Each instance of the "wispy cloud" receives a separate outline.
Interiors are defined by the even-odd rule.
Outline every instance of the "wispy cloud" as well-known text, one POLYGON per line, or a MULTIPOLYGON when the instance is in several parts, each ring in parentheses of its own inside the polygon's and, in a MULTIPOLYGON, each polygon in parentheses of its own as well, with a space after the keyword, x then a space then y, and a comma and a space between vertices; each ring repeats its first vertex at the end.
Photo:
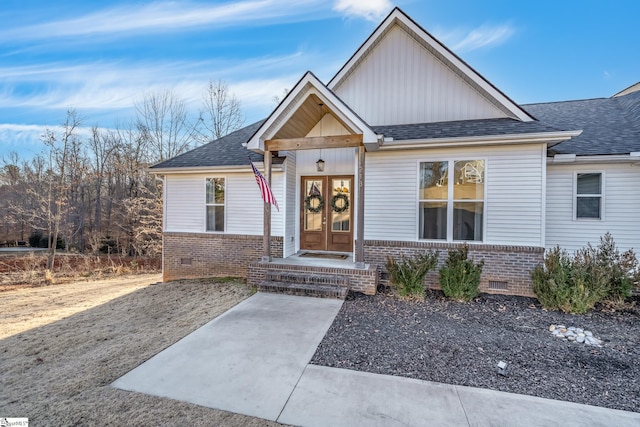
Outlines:
POLYGON ((467 52, 483 48, 491 47, 503 43, 515 34, 516 30, 512 25, 508 23, 496 25, 485 24, 471 30, 436 31, 438 38, 457 52, 467 52))
POLYGON ((238 97, 257 98, 244 88, 247 82, 260 81, 273 83, 254 85, 255 93, 265 94, 270 101, 274 94, 281 93, 283 87, 273 88, 274 84, 284 84, 294 72, 302 72, 303 67, 299 64, 302 54, 295 51, 293 54, 274 57, 248 58, 239 62, 217 61, 186 62, 180 61, 159 63, 155 61, 133 63, 118 61, 110 62, 102 61, 82 64, 50 63, 26 66, 0 67, 0 74, 4 79, 0 93, 0 108, 76 109, 81 110, 91 109, 108 110, 126 109, 132 107, 135 100, 148 91, 163 88, 171 88, 188 102, 199 101, 209 79, 223 78, 233 88, 238 87, 238 97), (261 69, 261 80, 255 80, 254 69, 261 69), (28 92, 20 91, 25 86, 32 87, 28 92), (272 89, 273 93, 268 96, 265 92, 272 89))
POLYGON ((343 13, 348 16, 362 17, 368 20, 377 21, 390 11, 393 6, 389 0, 336 0, 334 4, 333 9, 338 12, 343 13))
POLYGON ((297 0, 294 7, 289 1, 275 0, 248 0, 213 4, 204 3, 164 1, 147 3, 142 5, 129 5, 103 9, 96 12, 62 20, 52 21, 40 24, 0 30, 0 40, 30 40, 85 36, 98 36, 121 37, 140 32, 161 32, 206 26, 224 27, 234 25, 258 25, 272 23, 294 22, 305 19, 317 19, 317 13, 323 9, 324 2, 319 0, 297 0))

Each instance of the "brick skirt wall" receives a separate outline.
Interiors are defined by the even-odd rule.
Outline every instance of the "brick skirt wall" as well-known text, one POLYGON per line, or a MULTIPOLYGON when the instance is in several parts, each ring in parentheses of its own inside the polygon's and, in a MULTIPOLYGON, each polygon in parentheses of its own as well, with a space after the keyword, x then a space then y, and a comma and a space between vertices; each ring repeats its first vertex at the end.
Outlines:
POLYGON ((365 269, 325 267, 298 265, 294 265, 267 263, 256 262, 251 264, 248 272, 247 283, 254 286, 258 286, 265 278, 268 270, 275 270, 281 272, 299 272, 311 274, 321 274, 338 275, 348 279, 348 288, 353 291, 360 292, 369 295, 374 295, 377 289, 379 274, 378 267, 374 265, 370 265, 365 269))
MULTIPOLYGON (((249 264, 260 260, 262 253, 263 236, 220 234, 197 233, 165 232, 163 236, 163 281, 190 278, 221 277, 227 276, 246 277, 249 264)), ((271 237, 271 252, 273 257, 282 257, 282 237, 271 237)))
MULTIPOLYGON (((495 245, 483 244, 479 245, 469 245, 469 256, 477 262, 481 260, 485 262, 481 277, 480 292, 527 296, 533 297, 533 285, 530 274, 534 267, 543 262, 544 248, 540 247, 495 245)), ((443 264, 448 255, 448 250, 460 248, 463 244, 451 243, 414 242, 383 241, 365 240, 365 261, 380 266, 383 273, 381 284, 388 284, 387 273, 385 266, 388 256, 398 260, 403 256, 409 257, 432 250, 439 251, 438 266, 425 277, 426 287, 433 289, 440 289, 438 271, 443 264)))

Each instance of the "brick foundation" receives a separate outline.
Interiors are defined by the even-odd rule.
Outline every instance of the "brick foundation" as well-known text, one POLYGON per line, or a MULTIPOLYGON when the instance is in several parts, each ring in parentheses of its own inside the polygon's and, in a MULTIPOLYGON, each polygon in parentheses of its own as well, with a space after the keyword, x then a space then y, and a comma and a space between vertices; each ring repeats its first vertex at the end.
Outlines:
MULTIPOLYGON (((350 277, 349 289, 367 294, 374 294, 378 283, 387 284, 385 264, 388 256, 398 259, 403 255, 409 257, 431 250, 439 251, 438 266, 426 276, 425 283, 428 288, 439 289, 438 271, 446 259, 448 250, 461 247, 461 244, 449 243, 385 241, 365 240, 365 261, 371 265, 365 270, 271 264, 260 263, 263 240, 261 236, 169 232, 163 235, 164 254, 163 281, 190 278, 221 277, 227 276, 246 277, 249 284, 257 284, 265 278, 267 269, 279 268, 280 269, 345 275, 350 277)), ((481 292, 528 296, 534 296, 530 274, 534 267, 543 262, 544 247, 493 245, 479 244, 481 245, 469 245, 469 256, 477 261, 485 260, 480 286, 481 292), (496 282, 491 289, 490 282, 496 282)), ((272 237, 272 257, 282 258, 282 237, 272 237)))
MULTIPOLYGON (((477 261, 484 260, 484 265, 481 277, 480 292, 527 296, 533 297, 533 285, 530 274, 534 267, 543 262, 544 248, 540 247, 493 245, 480 244, 482 245, 469 245, 469 257, 477 261), (490 289, 489 282, 498 282, 490 289)), ((462 244, 450 243, 382 241, 365 240, 365 262, 380 266, 383 276, 380 284, 388 284, 386 277, 387 272, 385 266, 388 255, 398 261, 402 256, 409 257, 431 250, 439 251, 438 266, 427 275, 424 282, 429 289, 440 289, 438 271, 443 264, 448 255, 448 250, 460 248, 462 244)))
MULTIPOLYGON (((228 276, 247 277, 247 270, 250 263, 255 262, 262 257, 263 236, 219 234, 167 232, 163 236, 163 281, 190 278, 221 277, 228 276)), ((282 237, 271 237, 271 252, 273 257, 282 257, 282 237)))

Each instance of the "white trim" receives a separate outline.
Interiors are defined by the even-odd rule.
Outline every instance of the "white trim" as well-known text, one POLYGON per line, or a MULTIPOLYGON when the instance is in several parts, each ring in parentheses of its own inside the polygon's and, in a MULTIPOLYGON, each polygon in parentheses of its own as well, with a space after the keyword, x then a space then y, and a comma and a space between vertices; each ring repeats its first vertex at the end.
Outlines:
POLYGON ((634 152, 629 154, 603 155, 598 155, 576 156, 575 154, 557 155, 547 158, 547 164, 564 164, 568 163, 581 164, 590 164, 613 163, 631 163, 636 164, 640 159, 634 152), (565 157, 559 157, 560 161, 555 158, 559 156, 567 156, 565 157))
POLYGON ((605 221, 605 170, 580 170, 578 171, 573 171, 573 207, 572 220, 579 222, 600 222, 605 221), (600 197, 600 218, 577 218, 577 178, 578 174, 600 174, 600 189, 601 191, 599 195, 595 194, 585 194, 579 196, 586 197, 600 197))
POLYGON ((541 206, 541 227, 540 246, 544 248, 546 241, 546 221, 547 209, 546 205, 547 185, 547 174, 546 159, 547 147, 543 145, 541 148, 541 169, 542 177, 541 206))
POLYGON ((379 41, 394 24, 401 23, 414 33, 418 38, 418 42, 431 48, 444 60, 445 64, 458 69, 464 75, 479 89, 491 97, 511 113, 513 117, 525 122, 534 121, 533 117, 506 96, 452 52, 417 24, 402 11, 396 7, 378 27, 374 32, 330 81, 327 86, 334 91, 347 75, 348 76, 361 60, 379 41))
POLYGON ((416 160, 417 168, 417 183, 416 187, 417 191, 416 206, 416 230, 417 240, 422 242, 471 243, 479 244, 486 243, 487 215, 487 168, 488 158, 471 156, 465 157, 453 158, 449 156, 436 156, 428 160, 420 159, 416 160), (482 160, 484 164, 483 189, 483 199, 456 200, 454 197, 455 179, 455 163, 463 161, 477 161, 482 160), (454 202, 483 203, 482 233, 481 240, 458 240, 454 239, 454 202), (447 200, 431 199, 422 199, 420 193, 421 189, 420 182, 421 179, 420 168, 421 163, 447 162, 447 200), (447 227, 445 239, 424 239, 420 237, 420 202, 446 203, 447 209, 447 227))
POLYGON ((204 208, 203 210, 205 218, 204 219, 204 233, 209 234, 225 234, 227 231, 227 188, 228 180, 226 176, 208 176, 204 178, 204 208), (215 190, 214 193, 214 203, 207 203, 206 197, 207 195, 207 181, 210 179, 220 179, 220 178, 224 179, 224 204, 215 203, 215 190), (222 231, 216 230, 207 230, 207 208, 210 206, 223 206, 224 210, 224 222, 222 231))
MULTIPOLYGON (((227 173, 247 173, 245 172, 253 173, 251 166, 247 165, 248 166, 218 166, 196 167, 182 167, 168 168, 148 169, 149 172, 158 175, 162 176, 170 174, 189 174, 204 173, 208 174, 227 173)), ((283 164, 272 166, 272 171, 282 172, 284 168, 283 164)), ((264 164, 261 162, 254 162, 254 165, 260 170, 264 171, 264 164)))
POLYGON ((517 134, 501 135, 487 135, 471 137, 438 138, 385 141, 380 145, 379 150, 385 150, 419 149, 426 148, 441 148, 475 146, 482 145, 482 146, 514 144, 533 144, 557 142, 565 141, 582 133, 581 129, 580 131, 567 131, 517 134))
POLYGON ((264 152, 264 140, 271 138, 275 134, 276 130, 272 130, 268 133, 266 133, 273 125, 279 122, 284 123, 296 112, 298 107, 306 100, 306 96, 299 97, 300 94, 309 95, 313 94, 323 101, 327 107, 351 128, 350 131, 363 134, 363 142, 366 144, 378 144, 378 135, 361 119, 339 98, 331 91, 312 73, 308 71, 287 95, 264 123, 259 128, 247 143, 247 149, 259 152, 264 152))

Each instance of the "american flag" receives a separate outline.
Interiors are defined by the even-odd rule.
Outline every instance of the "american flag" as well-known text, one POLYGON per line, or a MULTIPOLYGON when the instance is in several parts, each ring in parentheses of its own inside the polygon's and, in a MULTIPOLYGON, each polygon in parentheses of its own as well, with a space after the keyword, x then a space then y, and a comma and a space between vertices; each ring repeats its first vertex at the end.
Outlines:
POLYGON ((259 171, 256 167, 251 160, 249 160, 255 176, 256 180, 261 192, 262 198, 265 203, 269 203, 274 205, 279 212, 279 207, 271 189, 268 184, 265 178, 259 171))

